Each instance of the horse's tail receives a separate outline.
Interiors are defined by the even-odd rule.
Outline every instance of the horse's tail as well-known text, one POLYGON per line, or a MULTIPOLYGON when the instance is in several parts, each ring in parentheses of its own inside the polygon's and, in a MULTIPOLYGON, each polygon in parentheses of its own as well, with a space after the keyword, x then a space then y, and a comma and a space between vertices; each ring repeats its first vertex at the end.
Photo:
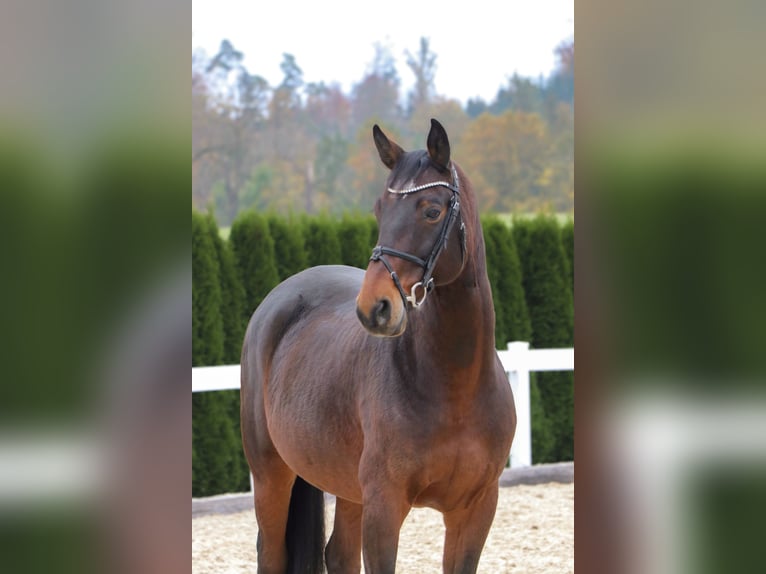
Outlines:
POLYGON ((289 509, 286 534, 286 541, 288 557, 288 563, 287 570, 288 574, 320 574, 324 572, 325 521, 324 508, 324 492, 305 482, 301 477, 296 477, 292 492, 289 509))

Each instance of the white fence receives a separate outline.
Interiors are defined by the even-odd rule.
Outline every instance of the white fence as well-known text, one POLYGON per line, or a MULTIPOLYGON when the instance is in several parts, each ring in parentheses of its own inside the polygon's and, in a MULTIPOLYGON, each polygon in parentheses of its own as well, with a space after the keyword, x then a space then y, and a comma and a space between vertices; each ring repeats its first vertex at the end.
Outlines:
MULTIPOLYGON (((574 348, 548 349, 529 349, 529 342, 510 342, 507 350, 497 351, 508 376, 514 395, 517 414, 517 429, 510 455, 511 467, 530 466, 532 458, 531 435, 530 385, 530 372, 547 371, 574 370, 574 348)), ((192 369, 192 392, 199 392, 240 389, 240 365, 228 365, 211 367, 197 367, 192 369)))

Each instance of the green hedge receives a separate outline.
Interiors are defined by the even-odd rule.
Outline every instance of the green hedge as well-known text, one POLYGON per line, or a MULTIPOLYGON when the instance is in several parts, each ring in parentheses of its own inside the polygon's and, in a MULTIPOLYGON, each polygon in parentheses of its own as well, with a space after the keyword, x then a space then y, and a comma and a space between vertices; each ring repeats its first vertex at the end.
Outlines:
POLYGON ((335 221, 326 216, 312 217, 305 216, 302 223, 308 267, 323 265, 338 264, 342 262, 341 244, 339 239, 337 225, 335 221))
POLYGON ((272 213, 268 218, 269 231, 274 243, 274 254, 279 282, 297 273, 308 266, 302 226, 291 219, 287 219, 272 213))
MULTIPOLYGON (((569 347, 573 345, 573 300, 569 277, 569 266, 563 245, 560 226, 554 217, 540 216, 534 219, 515 220, 513 224, 513 235, 522 264, 523 286, 532 326, 531 346, 535 348, 552 348, 569 347)), ((574 381, 573 372, 537 372, 531 385, 538 387, 532 391, 532 400, 538 395, 541 402, 540 409, 546 421, 537 421, 543 432, 536 437, 533 429, 533 462, 550 462, 574 459, 573 427, 574 381)))
POLYGON ((572 219, 570 219, 561 227, 562 244, 566 258, 567 266, 567 276, 572 293, 574 296, 574 223, 572 219))
POLYGON ((243 308, 242 320, 246 326, 252 313, 269 292, 279 283, 279 274, 276 263, 275 246, 266 217, 254 211, 248 211, 236 219, 232 225, 229 240, 232 246, 239 278, 244 288, 245 298, 245 304, 243 308))
MULTIPOLYGON (((238 363, 244 329, 257 305, 278 282, 311 265, 344 264, 365 268, 377 237, 377 224, 371 215, 346 215, 339 219, 305 216, 288 218, 245 211, 234 221, 228 241, 222 240, 213 217, 192 211, 193 291, 193 366, 238 363)), ((573 222, 559 225, 553 217, 540 216, 534 219, 516 220, 511 227, 496 217, 483 217, 488 269, 496 312, 496 343, 500 350, 511 340, 528 340, 535 348, 572 346, 572 294, 573 222)), ((239 426, 239 399, 237 391, 193 394, 193 496, 206 496, 219 493, 248 490, 248 472, 241 446, 239 426)), ((532 408, 533 462, 573 459, 572 373, 540 373, 533 376, 531 392, 532 408)))
MULTIPOLYGON (((239 361, 239 351, 243 334, 242 309, 244 298, 242 285, 236 273, 233 258, 229 244, 221 239, 217 225, 211 215, 205 216, 192 212, 192 309, 193 313, 192 354, 192 366, 225 364, 239 361)), ((192 492, 194 496, 204 496, 223 492, 247 490, 248 472, 242 451, 239 429, 239 393, 235 391, 194 393, 192 397, 192 492)))
POLYGON ((522 268, 510 227, 496 217, 485 217, 482 222, 484 234, 488 273, 492 288, 496 319, 496 348, 503 349, 509 341, 530 341, 531 333, 531 325, 522 285, 522 268))

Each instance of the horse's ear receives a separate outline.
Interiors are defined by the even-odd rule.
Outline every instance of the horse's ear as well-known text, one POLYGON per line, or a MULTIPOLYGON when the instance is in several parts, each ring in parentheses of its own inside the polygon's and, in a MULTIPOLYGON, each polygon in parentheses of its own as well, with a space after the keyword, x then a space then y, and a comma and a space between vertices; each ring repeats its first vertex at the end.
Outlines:
POLYGON ((382 161, 389 169, 393 169, 397 161, 404 151, 401 147, 387 137, 382 131, 376 123, 373 127, 373 135, 374 141, 382 161))
POLYGON ((446 170, 450 160, 450 146, 446 131, 442 125, 435 119, 431 119, 431 128, 427 138, 427 147, 429 156, 437 165, 446 170))

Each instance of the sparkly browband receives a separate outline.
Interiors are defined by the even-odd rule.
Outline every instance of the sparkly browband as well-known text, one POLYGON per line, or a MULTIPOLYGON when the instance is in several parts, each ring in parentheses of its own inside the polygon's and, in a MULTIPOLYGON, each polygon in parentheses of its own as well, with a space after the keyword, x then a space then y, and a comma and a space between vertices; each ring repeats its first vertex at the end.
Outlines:
POLYGON ((428 188, 440 186, 446 187, 454 192, 459 193, 459 188, 458 175, 453 165, 451 169, 453 177, 454 183, 450 183, 445 181, 441 181, 426 183, 415 187, 402 190, 396 190, 389 187, 387 190, 390 193, 400 195, 405 195, 417 192, 428 188))

